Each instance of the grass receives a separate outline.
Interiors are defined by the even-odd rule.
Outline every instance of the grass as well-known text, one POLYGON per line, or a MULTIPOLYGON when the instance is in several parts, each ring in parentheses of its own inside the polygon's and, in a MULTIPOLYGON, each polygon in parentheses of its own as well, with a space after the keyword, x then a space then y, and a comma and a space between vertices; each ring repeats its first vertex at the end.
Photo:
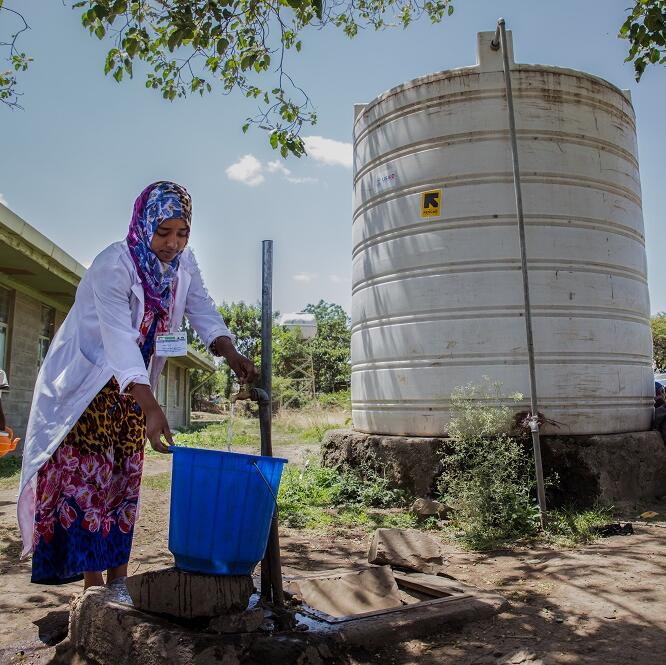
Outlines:
POLYGON ((21 469, 21 458, 14 456, 6 456, 0 459, 0 489, 11 489, 17 487, 19 482, 21 469))
POLYGON ((550 510, 547 515, 546 527, 543 532, 539 531, 534 534, 511 538, 503 537, 470 540, 461 525, 453 520, 442 529, 446 537, 465 549, 476 551, 490 551, 510 547, 514 545, 530 546, 548 543, 561 547, 574 547, 591 543, 599 539, 595 528, 616 521, 612 507, 598 506, 589 509, 567 508, 550 510))
POLYGON ((303 442, 320 442, 327 431, 344 427, 349 424, 350 420, 349 412, 341 409, 324 410, 319 408, 308 408, 297 410, 282 410, 274 417, 273 426, 276 436, 298 437, 303 442))
MULTIPOLYGON (((321 441, 328 430, 343 427, 349 423, 349 412, 340 408, 322 409, 315 406, 298 410, 282 410, 273 418, 272 434, 273 444, 310 443, 317 443, 321 441)), ((197 423, 178 433, 174 437, 176 445, 216 449, 226 449, 227 443, 229 420, 225 418, 215 423, 197 423)), ((260 439, 258 419, 238 414, 234 420, 234 429, 232 439, 232 448, 254 447, 259 451, 260 439)), ((151 445, 146 445, 146 455, 152 457, 162 455, 152 450, 151 445)))
POLYGON ((142 480, 142 486, 146 488, 167 492, 170 491, 171 485, 171 472, 166 472, 149 476, 144 476, 142 480))
POLYGON ((582 510, 569 508, 551 511, 548 515, 545 533, 546 538, 557 545, 568 546, 590 543, 598 538, 595 532, 595 527, 601 526, 613 521, 613 507, 598 506, 587 510, 582 510))

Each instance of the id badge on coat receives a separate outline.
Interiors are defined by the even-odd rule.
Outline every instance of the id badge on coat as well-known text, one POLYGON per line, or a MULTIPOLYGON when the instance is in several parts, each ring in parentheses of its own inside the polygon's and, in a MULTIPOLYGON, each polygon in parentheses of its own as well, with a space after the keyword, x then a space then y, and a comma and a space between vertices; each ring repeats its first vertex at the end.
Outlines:
POLYGON ((174 333, 157 334, 155 340, 155 354, 160 357, 166 357, 185 356, 187 353, 187 336, 186 332, 172 332, 174 333))

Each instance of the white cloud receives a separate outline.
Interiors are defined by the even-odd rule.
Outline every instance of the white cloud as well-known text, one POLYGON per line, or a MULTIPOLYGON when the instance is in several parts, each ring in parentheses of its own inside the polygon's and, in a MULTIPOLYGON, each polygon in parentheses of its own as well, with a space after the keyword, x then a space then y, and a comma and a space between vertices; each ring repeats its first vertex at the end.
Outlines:
POLYGON ((337 284, 338 283, 344 283, 348 281, 348 280, 341 276, 336 274, 330 274, 329 277, 330 281, 337 284))
POLYGON ((0 193, 0 204, 1 204, 8 207, 8 205, 7 201, 2 193, 0 193))
POLYGON ((317 273, 297 273, 292 276, 295 281, 298 281, 308 283, 312 281, 317 277, 317 273))
POLYGON ((317 178, 315 178, 306 176, 304 177, 286 176, 285 179, 289 182, 293 184, 307 184, 319 182, 317 178))
POLYGON ((286 167, 280 160, 275 160, 267 163, 266 168, 269 173, 278 173, 284 176, 284 179, 293 184, 305 184, 317 182, 317 179, 312 177, 307 176, 303 177, 293 176, 291 170, 286 167))
POLYGON ((352 168, 352 144, 338 141, 319 136, 309 136, 303 138, 308 155, 317 161, 321 162, 328 165, 342 166, 346 168, 352 168))
POLYGON ((266 166, 269 173, 280 173, 286 176, 291 175, 291 171, 281 162, 278 159, 273 161, 269 161, 266 166))
POLYGON ((251 186, 256 186, 264 182, 265 179, 262 173, 263 167, 260 161, 250 153, 243 156, 240 160, 228 167, 225 171, 229 179, 251 186))
POLYGON ((265 165, 259 160, 251 154, 247 154, 226 169, 226 173, 229 179, 251 186, 256 186, 262 184, 265 180, 264 172, 271 174, 280 174, 284 179, 293 184, 305 184, 317 182, 317 179, 309 176, 301 177, 292 175, 291 170, 286 167, 282 161, 278 160, 269 161, 265 165))

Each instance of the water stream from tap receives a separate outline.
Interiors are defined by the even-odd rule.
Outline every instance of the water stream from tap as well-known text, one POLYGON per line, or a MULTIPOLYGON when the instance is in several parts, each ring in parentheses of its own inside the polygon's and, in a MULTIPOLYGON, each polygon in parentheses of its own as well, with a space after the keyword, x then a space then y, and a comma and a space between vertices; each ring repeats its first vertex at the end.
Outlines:
POLYGON ((236 400, 233 396, 230 402, 230 411, 228 427, 227 436, 227 451, 231 453, 232 447, 232 443, 234 423, 235 412, 235 408, 236 400))

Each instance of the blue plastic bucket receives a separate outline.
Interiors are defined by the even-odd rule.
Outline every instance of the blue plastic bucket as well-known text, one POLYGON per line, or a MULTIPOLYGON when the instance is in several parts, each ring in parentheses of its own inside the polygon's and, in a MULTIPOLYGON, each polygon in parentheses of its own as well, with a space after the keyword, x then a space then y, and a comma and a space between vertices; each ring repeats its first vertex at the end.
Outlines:
POLYGON ((264 556, 281 476, 286 459, 251 455, 196 448, 173 446, 171 450, 173 454, 169 536, 169 548, 175 558, 175 567, 192 572, 225 575, 251 574, 255 566, 264 556))

